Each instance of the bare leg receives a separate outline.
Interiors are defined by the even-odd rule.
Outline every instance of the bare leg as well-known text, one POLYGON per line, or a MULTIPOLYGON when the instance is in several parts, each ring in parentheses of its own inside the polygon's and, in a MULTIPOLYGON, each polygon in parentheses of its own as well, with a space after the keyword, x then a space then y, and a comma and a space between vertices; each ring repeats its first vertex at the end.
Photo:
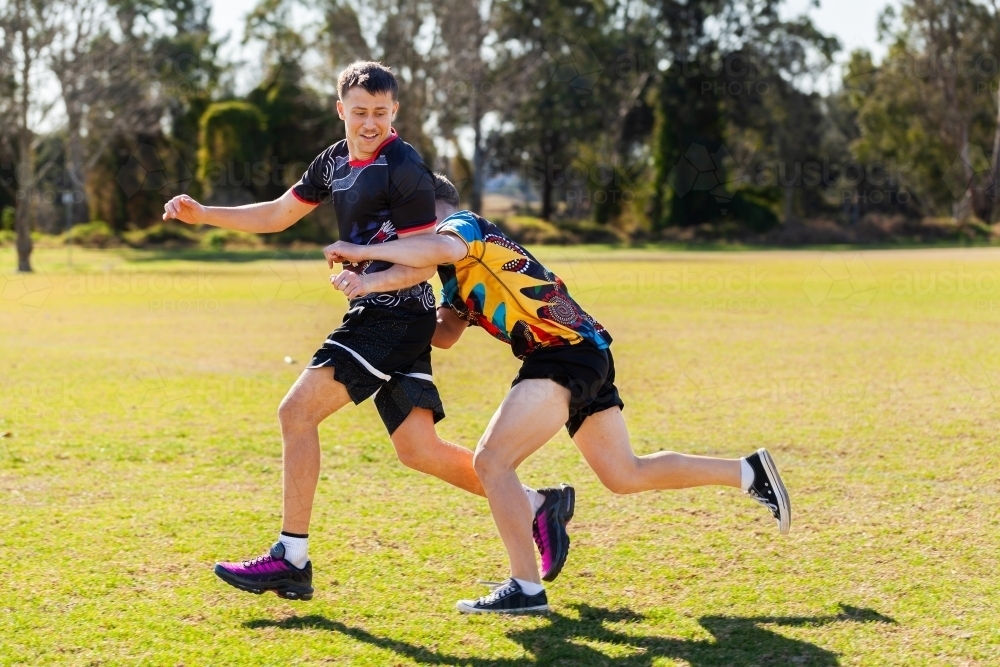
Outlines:
POLYGON ((739 459, 726 459, 688 455, 671 452, 662 452, 636 457, 631 448, 628 432, 620 409, 616 407, 592 415, 585 420, 573 439, 590 466, 609 490, 620 495, 656 489, 677 489, 711 485, 741 487, 741 468, 739 459))
POLYGON ((514 386, 494 415, 476 449, 473 465, 486 493, 493 517, 510 558, 512 577, 540 584, 540 578, 534 554, 534 545, 530 527, 532 522, 531 508, 516 473, 517 466, 558 432, 568 418, 569 391, 551 380, 533 379, 524 381, 514 386))
POLYGON ((282 531, 304 534, 308 532, 320 467, 320 450, 318 426, 325 418, 351 401, 345 386, 333 379, 333 368, 306 369, 296 381, 280 404, 278 411, 283 443, 283 485, 284 509, 282 531))
POLYGON ((487 496, 473 466, 473 451, 443 440, 437 435, 431 410, 416 407, 390 437, 400 462, 408 467, 433 476, 464 490, 480 496, 487 496))

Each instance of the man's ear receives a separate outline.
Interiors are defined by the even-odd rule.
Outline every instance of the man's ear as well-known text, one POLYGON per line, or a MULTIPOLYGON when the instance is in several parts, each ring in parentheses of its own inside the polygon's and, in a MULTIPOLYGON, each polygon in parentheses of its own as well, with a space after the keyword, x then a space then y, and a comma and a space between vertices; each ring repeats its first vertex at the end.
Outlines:
POLYGON ((398 111, 399 106, 399 102, 395 102, 392 108, 391 119, 391 121, 394 121, 398 111))
POLYGON ((338 115, 341 120, 345 120, 345 110, 343 104, 341 100, 337 100, 336 105, 338 115))

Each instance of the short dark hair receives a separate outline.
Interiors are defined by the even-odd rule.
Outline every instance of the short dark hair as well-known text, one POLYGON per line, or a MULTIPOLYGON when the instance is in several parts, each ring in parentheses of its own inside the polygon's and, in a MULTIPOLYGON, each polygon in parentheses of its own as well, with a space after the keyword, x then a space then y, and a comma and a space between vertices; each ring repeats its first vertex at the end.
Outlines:
POLYGON ((457 189, 448 178, 438 172, 433 174, 436 201, 442 201, 456 208, 460 207, 460 197, 457 189))
POLYGON ((342 101, 347 92, 354 87, 361 87, 370 94, 375 95, 387 92, 391 94, 393 101, 397 101, 398 93, 398 83, 390 68, 377 61, 356 61, 342 71, 338 79, 338 96, 342 101))

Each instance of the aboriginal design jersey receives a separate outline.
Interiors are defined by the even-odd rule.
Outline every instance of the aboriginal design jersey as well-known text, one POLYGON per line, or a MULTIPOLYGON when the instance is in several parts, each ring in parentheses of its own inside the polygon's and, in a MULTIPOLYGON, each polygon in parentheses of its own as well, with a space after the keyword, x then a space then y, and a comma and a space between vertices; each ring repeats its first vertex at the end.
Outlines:
POLYGON ((436 233, 451 233, 462 239, 469 246, 466 258, 452 264, 439 266, 438 271, 443 284, 442 304, 450 306, 458 315, 470 323, 480 326, 496 338, 511 345, 513 354, 520 359, 538 348, 577 344, 585 340, 604 350, 612 341, 610 334, 572 299, 562 281, 542 265, 525 249, 505 236, 497 226, 469 211, 459 211, 437 224, 436 233))
MULTIPOLYGON (((340 239, 359 245, 370 245, 395 240, 402 234, 431 228, 436 221, 432 174, 414 148, 399 138, 393 128, 390 137, 382 143, 371 158, 365 161, 351 161, 345 139, 332 145, 315 158, 301 178, 292 188, 293 195, 302 202, 316 205, 331 202, 336 212, 340 239)), ((388 306, 408 305, 423 309, 433 309, 433 292, 427 282, 415 287, 390 293, 373 293, 356 301, 388 306)), ((349 268, 363 274, 387 270, 392 263, 370 260, 349 268)))

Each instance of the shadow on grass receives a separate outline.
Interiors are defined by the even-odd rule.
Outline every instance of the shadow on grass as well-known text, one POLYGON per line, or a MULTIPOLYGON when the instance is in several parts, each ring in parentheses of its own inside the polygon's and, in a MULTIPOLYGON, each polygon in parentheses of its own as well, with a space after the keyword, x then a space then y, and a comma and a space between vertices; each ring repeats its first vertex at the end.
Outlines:
POLYGON ((723 616, 707 616, 699 619, 699 624, 714 638, 698 640, 638 636, 607 627, 606 623, 629 623, 643 620, 643 616, 627 609, 612 610, 581 604, 575 606, 580 618, 575 619, 554 612, 546 616, 550 623, 537 628, 510 630, 507 637, 523 646, 534 658, 491 659, 450 655, 398 640, 373 634, 362 628, 352 627, 319 615, 295 616, 281 621, 255 620, 243 624, 248 628, 315 629, 336 632, 426 665, 469 665, 475 667, 527 665, 549 665, 584 666, 589 665, 646 666, 663 657, 681 659, 696 667, 743 665, 804 665, 822 667, 840 665, 837 655, 811 643, 783 636, 763 626, 774 625, 785 627, 816 627, 843 622, 896 624, 895 620, 870 609, 842 605, 837 615, 792 617, 770 616, 745 617, 723 616), (613 658, 593 645, 602 643, 619 656, 613 658))

